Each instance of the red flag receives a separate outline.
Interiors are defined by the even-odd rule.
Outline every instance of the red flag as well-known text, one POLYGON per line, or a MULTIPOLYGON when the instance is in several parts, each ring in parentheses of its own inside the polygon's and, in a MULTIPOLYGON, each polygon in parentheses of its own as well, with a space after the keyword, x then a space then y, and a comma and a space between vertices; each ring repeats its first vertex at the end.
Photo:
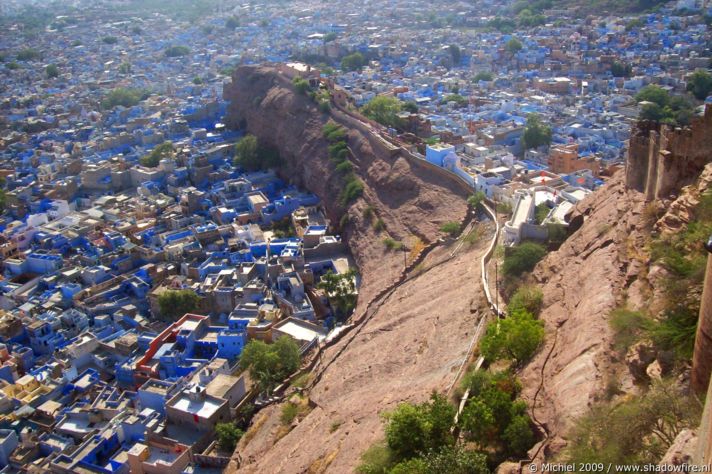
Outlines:
POLYGON ((199 418, 197 414, 193 414, 193 418, 196 423, 199 423, 199 418))

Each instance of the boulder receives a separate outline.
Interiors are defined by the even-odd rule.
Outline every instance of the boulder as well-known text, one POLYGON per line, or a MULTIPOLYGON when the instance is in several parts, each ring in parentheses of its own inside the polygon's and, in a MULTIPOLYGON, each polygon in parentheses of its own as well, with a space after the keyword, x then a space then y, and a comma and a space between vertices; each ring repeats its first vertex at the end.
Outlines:
POLYGON ((695 431, 690 429, 683 429, 678 435, 659 463, 660 466, 679 466, 689 464, 698 443, 698 438, 695 431))
POLYGON ((651 342, 641 341, 630 347, 626 355, 625 362, 631 373, 637 381, 647 381, 649 376, 646 370, 653 363, 657 354, 651 342))
POLYGON ((661 365, 659 361, 655 360, 654 362, 647 367, 646 372, 647 376, 652 380, 661 380, 662 378, 663 370, 661 365))

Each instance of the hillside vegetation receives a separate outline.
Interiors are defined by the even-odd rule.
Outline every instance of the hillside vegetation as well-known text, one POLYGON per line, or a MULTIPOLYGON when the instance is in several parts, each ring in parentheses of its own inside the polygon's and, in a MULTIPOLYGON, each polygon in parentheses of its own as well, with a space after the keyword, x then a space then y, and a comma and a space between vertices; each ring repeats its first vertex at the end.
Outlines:
POLYGON ((563 9, 573 7, 587 13, 591 13, 595 12, 599 14, 603 12, 616 13, 640 13, 653 10, 658 7, 668 2, 670 0, 561 0, 519 0, 513 3, 513 11, 518 14, 523 10, 528 10, 535 14, 550 8, 563 9))

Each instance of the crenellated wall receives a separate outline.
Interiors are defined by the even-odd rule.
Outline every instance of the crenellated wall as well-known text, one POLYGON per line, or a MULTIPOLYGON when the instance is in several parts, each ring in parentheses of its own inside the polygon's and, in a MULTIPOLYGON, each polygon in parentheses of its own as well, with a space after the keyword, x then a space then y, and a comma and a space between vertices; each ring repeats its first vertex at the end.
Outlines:
POLYGON ((681 188, 694 182, 706 164, 712 161, 712 105, 707 105, 704 116, 693 118, 691 125, 682 129, 647 121, 638 122, 631 133, 626 171, 626 184, 628 188, 644 193, 648 201, 669 197, 678 193, 681 188))

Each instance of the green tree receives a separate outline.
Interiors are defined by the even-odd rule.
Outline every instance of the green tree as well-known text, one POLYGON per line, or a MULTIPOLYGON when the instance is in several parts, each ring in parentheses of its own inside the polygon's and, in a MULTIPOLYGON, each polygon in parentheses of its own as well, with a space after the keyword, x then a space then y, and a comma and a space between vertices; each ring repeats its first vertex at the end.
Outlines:
POLYGON ((480 344, 481 354, 489 361, 494 361, 502 359, 513 359, 517 365, 521 365, 529 361, 544 340, 544 332, 543 323, 535 319, 533 315, 525 311, 511 312, 507 318, 490 323, 480 344))
POLYGON ((330 32, 326 34, 324 38, 324 42, 326 43, 334 41, 337 39, 337 34, 333 32, 330 32))
POLYGON ((629 32, 631 30, 640 28, 644 26, 644 23, 642 19, 638 18, 626 22, 625 31, 629 32))
POLYGON ((345 71, 358 71, 362 69, 367 63, 366 58, 360 52, 356 52, 343 57, 341 61, 341 68, 345 71))
POLYGON ((522 144, 524 149, 538 148, 543 145, 550 145, 552 138, 552 132, 550 127, 542 123, 539 115, 533 113, 528 115, 524 132, 522 136, 522 144))
POLYGON ((136 35, 140 35, 142 32, 142 30, 140 26, 136 25, 134 25, 131 29, 132 34, 136 35))
POLYGON ((393 468, 388 471, 388 474, 430 474, 426 461, 422 458, 411 458, 396 464, 393 468))
POLYGON ((512 32, 516 26, 516 23, 512 20, 499 17, 495 17, 495 18, 487 23, 487 27, 495 29, 503 33, 508 34, 512 32))
POLYGON ((486 71, 482 71, 480 72, 479 72, 473 77, 472 82, 476 83, 482 81, 489 82, 493 80, 494 76, 492 72, 486 71))
POLYGON ((339 141, 334 143, 328 147, 329 156, 335 163, 339 164, 347 160, 350 152, 349 152, 347 143, 344 141, 339 141))
POLYGON ((522 401, 515 401, 517 394, 516 392, 511 392, 507 386, 500 387, 499 384, 507 381, 508 377, 500 380, 500 374, 495 374, 492 380, 492 385, 488 387, 479 394, 478 399, 483 401, 490 409, 494 417, 496 430, 495 437, 500 438, 505 429, 509 426, 513 416, 519 415, 525 413, 521 410, 526 410, 526 404, 522 401))
POLYGON ((166 57, 172 58, 184 56, 188 55, 190 53, 190 49, 186 46, 173 45, 165 49, 164 53, 166 57))
POLYGON ((666 90, 659 86, 651 84, 644 87, 636 94, 635 99, 638 102, 651 102, 656 104, 662 108, 670 104, 670 95, 666 90))
POLYGON ((258 150, 261 164, 260 169, 264 170, 274 168, 279 168, 282 164, 282 159, 278 149, 274 147, 266 146, 259 146, 258 150))
POLYGON ((148 93, 142 90, 119 87, 109 92, 102 102, 102 108, 109 110, 117 106, 130 107, 137 105, 141 101, 145 99, 148 95, 148 93))
POLYGON ((225 28, 229 30, 233 30, 241 25, 238 17, 236 16, 231 16, 226 20, 225 24, 225 28))
MULTIPOLYGON (((691 118, 695 115, 691 105, 688 107, 682 107, 677 109, 673 106, 671 106, 673 110, 673 119, 675 124, 682 126, 689 125, 691 118)), ((681 97, 677 96, 672 99, 673 104, 676 99, 680 98, 684 101, 685 99, 681 97)))
POLYGON ((218 423, 215 427, 215 431, 219 447, 226 452, 233 452, 244 432, 238 428, 235 423, 218 423))
POLYGON ((46 66, 45 71, 47 77, 51 79, 59 76, 59 68, 54 64, 50 64, 46 66))
POLYGON ((657 121, 674 125, 684 125, 688 123, 692 115, 692 106, 688 100, 681 96, 672 96, 664 89, 655 85, 647 85, 637 94, 635 98, 638 103, 643 103, 641 108, 640 119, 657 121))
POLYGON ((666 351, 674 352, 677 357, 683 360, 690 360, 693 354, 695 338, 697 330, 698 316, 698 312, 692 311, 683 304, 681 304, 676 308, 669 309, 664 312, 664 318, 656 322, 648 328, 648 333, 651 339, 655 342, 656 346, 666 351))
POLYGON ((242 166, 248 169, 257 169, 259 160, 258 149, 258 143, 257 138, 253 135, 247 134, 238 141, 236 145, 236 151, 235 164, 242 166))
POLYGON ((469 401, 462 415, 462 425, 468 432, 468 438, 482 446, 486 446, 496 435, 496 427, 495 418, 491 408, 481 399, 476 398, 469 401))
POLYGON ((647 103, 642 105, 640 112, 639 117, 644 120, 659 121, 663 120, 666 116, 666 110, 655 103, 647 103))
POLYGON ((118 69, 118 70, 120 74, 127 74, 131 73, 131 64, 127 62, 122 62, 124 63, 121 63, 118 69))
POLYGON ((236 145, 236 154, 234 162, 236 166, 240 166, 249 171, 262 170, 279 167, 281 163, 280 155, 277 149, 260 145, 257 139, 254 135, 249 134, 241 138, 236 145))
POLYGON ((402 125, 398 115, 402 107, 402 102, 395 97, 387 96, 377 96, 360 109, 366 117, 388 127, 397 128, 402 125))
POLYGON ((467 439, 476 443, 483 449, 501 451, 506 457, 518 458, 534 444, 534 436, 530 419, 526 413, 526 402, 517 399, 521 388, 519 382, 508 372, 491 373, 480 369, 468 373, 463 379, 462 388, 471 390, 468 402, 462 414, 461 425, 467 439))
POLYGON ((412 101, 403 102, 402 109, 408 112, 413 114, 418 113, 418 106, 416 102, 412 101))
POLYGON ((573 462, 599 462, 615 464, 645 465, 652 459, 660 459, 682 429, 699 426, 700 404, 684 393, 674 381, 661 381, 654 383, 648 392, 640 396, 631 397, 622 402, 614 401, 594 406, 590 413, 577 420, 567 438, 569 442, 566 452, 566 459, 573 462))
POLYGON ((296 236, 296 232, 289 217, 285 217, 285 218, 281 220, 277 220, 273 221, 270 227, 274 234, 274 238, 286 238, 296 236))
POLYGON ((448 46, 448 51, 450 55, 452 60, 452 64, 457 67, 461 62, 461 57, 462 55, 461 50, 459 46, 455 44, 452 44, 448 46))
POLYGON ((402 403, 392 412, 386 415, 386 439, 388 446, 398 459, 404 460, 416 457, 430 450, 436 450, 455 443, 450 431, 456 410, 443 396, 433 393, 429 402, 417 405, 406 403, 402 403))
POLYGON ((512 248, 509 254, 505 256, 503 264, 503 271, 505 275, 510 276, 517 277, 526 272, 533 270, 534 266, 546 255, 546 250, 542 245, 531 242, 525 242, 513 248, 512 248))
POLYGON ((331 121, 330 121, 324 125, 322 131, 325 138, 330 142, 337 142, 345 140, 346 134, 344 128, 331 121))
POLYGON ((687 83, 687 90, 691 92, 698 100, 705 100, 712 91, 712 76, 706 71, 698 70, 691 75, 687 83))
POLYGON ((194 291, 185 289, 187 290, 169 290, 162 293, 158 296, 158 300, 161 316, 166 319, 176 321, 187 313, 191 313, 198 309, 199 305, 200 299, 194 291))
POLYGON ((352 202, 362 195, 364 187, 362 182, 353 174, 349 174, 344 179, 344 183, 343 188, 339 196, 339 201, 341 205, 345 207, 352 202))
POLYGON ((272 345, 272 348, 277 355, 280 362, 279 370, 277 372, 283 380, 284 379, 299 369, 301 358, 298 344, 292 339, 286 336, 282 336, 275 341, 272 345))
POLYGON ((502 201, 504 202, 498 202, 495 207, 497 212, 503 214, 507 215, 511 215, 513 211, 511 203, 507 201, 502 201))
POLYGON ((514 55, 523 49, 523 45, 522 44, 517 38, 514 37, 507 41, 505 45, 505 49, 510 55, 514 55))
POLYGON ((426 410, 429 434, 429 450, 437 450, 455 443, 451 430, 456 410, 454 406, 448 402, 445 397, 434 392, 431 395, 429 404, 426 405, 426 410))
POLYGON ((327 294, 329 299, 340 313, 346 315, 350 313, 356 305, 357 297, 355 279, 356 275, 355 270, 351 269, 345 273, 337 274, 329 271, 321 277, 317 287, 323 289, 327 294))
POLYGON ((543 302, 543 293, 538 287, 531 285, 525 285, 519 287, 510 299, 507 308, 509 313, 517 313, 523 311, 527 312, 535 316, 538 316, 541 310, 543 302))
POLYGON ((17 53, 16 58, 19 61, 30 61, 39 59, 41 55, 39 51, 33 48, 24 48, 17 53))
POLYGON ((517 22, 520 27, 533 27, 545 24, 546 22, 546 17, 541 14, 536 14, 528 9, 524 9, 518 14, 517 18, 517 22))
POLYGON ((443 100, 446 103, 451 102, 455 102, 457 106, 462 107, 462 106, 466 106, 468 103, 468 99, 458 94, 450 94, 446 96, 445 96, 443 100))
POLYGON ((458 446, 450 446, 437 451, 433 451, 427 454, 424 459, 426 474, 439 474, 443 473, 454 474, 488 474, 490 473, 487 463, 487 458, 484 454, 472 451, 466 450, 458 446))
MULTIPOLYGON (((395 467, 398 462, 394 454, 384 442, 378 442, 369 447, 361 456, 361 464, 356 468, 356 472, 360 474, 379 474, 390 473, 390 469, 395 467)), ((410 472, 402 470, 411 466, 407 465, 399 468, 401 473, 410 472)))
POLYGON ((551 210, 549 206, 545 201, 536 206, 535 211, 535 217, 537 224, 541 225, 548 216, 551 210))
POLYGON ((628 64, 619 61, 615 61, 611 66, 611 72, 614 77, 629 77, 632 73, 632 67, 628 64))
POLYGON ((309 82, 302 78, 298 76, 294 78, 292 82, 295 88, 300 94, 305 95, 308 90, 309 90, 310 86, 309 87, 309 82))
POLYGON ((102 38, 102 42, 106 44, 112 45, 117 43, 118 42, 118 38, 114 36, 107 36, 102 38))
POLYGON ((140 159, 140 163, 144 166, 154 168, 152 167, 157 167, 162 159, 172 157, 174 153, 174 147, 171 141, 165 141, 159 145, 154 148, 149 154, 144 156, 140 159))
POLYGON ((510 455, 520 458, 526 455, 528 449, 534 444, 535 438, 530 419, 527 415, 518 415, 513 418, 502 434, 502 438, 505 442, 510 455))
POLYGON ((454 221, 450 221, 445 223, 440 227, 440 231, 444 233, 448 234, 452 237, 454 237, 459 233, 460 229, 460 224, 454 221))
POLYGON ((261 392, 267 392, 285 379, 299 368, 300 362, 299 346, 290 338, 284 335, 271 345, 262 341, 254 339, 247 343, 241 354, 239 363, 242 370, 248 370, 252 380, 256 382, 261 392))
POLYGON ((467 201, 469 205, 473 208, 476 208, 486 200, 486 194, 482 191, 476 191, 472 196, 468 197, 467 201))
POLYGON ((645 336, 646 332, 650 327, 652 323, 651 319, 645 316, 642 312, 630 310, 626 308, 617 308, 609 315, 609 322, 614 334, 614 347, 621 352, 625 352, 631 346, 645 336))

